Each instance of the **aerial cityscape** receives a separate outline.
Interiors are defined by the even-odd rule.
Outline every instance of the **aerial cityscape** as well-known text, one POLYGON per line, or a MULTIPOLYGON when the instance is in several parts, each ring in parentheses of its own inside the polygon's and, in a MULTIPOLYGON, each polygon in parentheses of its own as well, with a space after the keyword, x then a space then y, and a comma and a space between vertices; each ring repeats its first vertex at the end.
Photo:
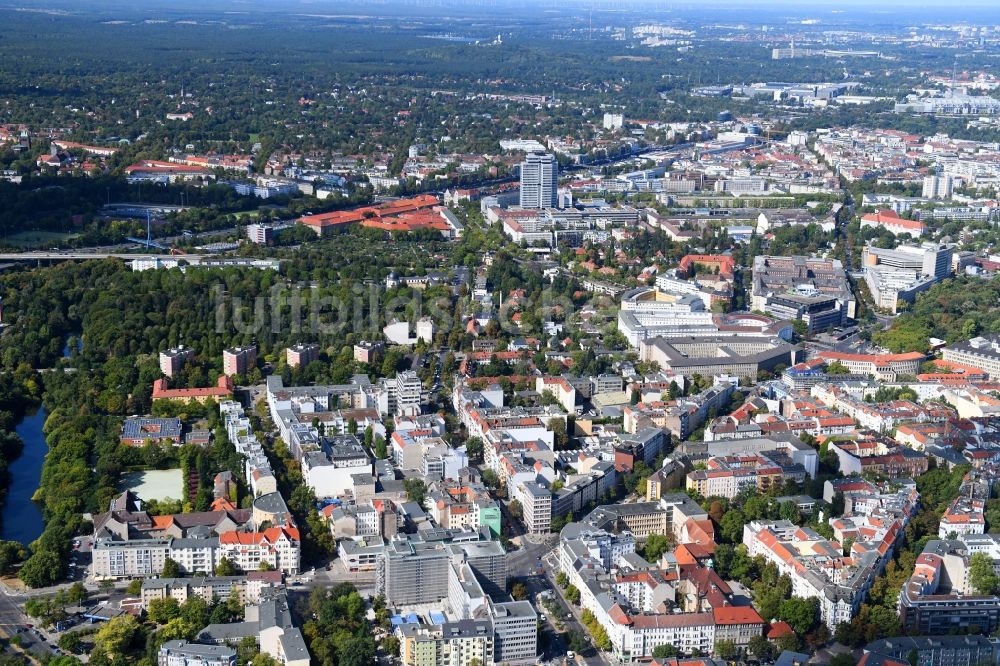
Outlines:
POLYGON ((530 666, 997 666, 1000 660, 1000 17, 992 3, 720 2, 460 0, 25 0, 0 6, 0 666, 530 666))

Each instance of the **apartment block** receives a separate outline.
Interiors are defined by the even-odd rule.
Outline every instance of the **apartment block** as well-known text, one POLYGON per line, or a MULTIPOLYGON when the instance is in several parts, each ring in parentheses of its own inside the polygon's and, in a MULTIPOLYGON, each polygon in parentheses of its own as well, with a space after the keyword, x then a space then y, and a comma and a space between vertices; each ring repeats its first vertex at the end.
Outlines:
POLYGON ((289 367, 303 367, 314 361, 318 360, 319 356, 319 345, 313 344, 298 343, 286 349, 286 362, 289 367))
POLYGON ((182 345, 162 351, 159 353, 159 364, 161 372, 168 377, 173 377, 183 366, 186 361, 194 356, 194 351, 182 345))
POLYGON ((160 648, 157 657, 157 666, 235 666, 237 662, 237 653, 234 648, 226 646, 194 644, 180 639, 165 642, 160 648))
POLYGON ((257 354, 257 350, 256 346, 247 346, 243 347, 234 347, 228 348, 223 351, 223 374, 228 377, 236 375, 244 375, 256 366, 257 354))
POLYGON ((966 633, 974 629, 989 636, 1000 627, 1000 596, 993 594, 981 595, 972 590, 968 582, 968 568, 971 555, 978 552, 986 553, 994 562, 994 569, 1000 562, 1000 536, 985 535, 962 535, 958 540, 936 540, 928 542, 917 559, 913 574, 903 587, 899 599, 899 611, 904 631, 922 635, 932 635, 966 633))
POLYGON ((494 663, 494 637, 492 625, 489 620, 469 620, 446 622, 436 625, 402 624, 396 630, 400 640, 401 661, 404 666, 474 666, 494 663))

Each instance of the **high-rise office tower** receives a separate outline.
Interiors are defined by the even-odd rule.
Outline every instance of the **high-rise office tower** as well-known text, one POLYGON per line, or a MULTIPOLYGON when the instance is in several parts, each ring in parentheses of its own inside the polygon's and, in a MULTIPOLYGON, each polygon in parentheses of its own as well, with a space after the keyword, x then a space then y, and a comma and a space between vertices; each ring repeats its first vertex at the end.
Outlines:
POLYGON ((520 207, 525 208, 553 208, 557 206, 558 165, 554 155, 541 153, 531 153, 520 165, 520 207))

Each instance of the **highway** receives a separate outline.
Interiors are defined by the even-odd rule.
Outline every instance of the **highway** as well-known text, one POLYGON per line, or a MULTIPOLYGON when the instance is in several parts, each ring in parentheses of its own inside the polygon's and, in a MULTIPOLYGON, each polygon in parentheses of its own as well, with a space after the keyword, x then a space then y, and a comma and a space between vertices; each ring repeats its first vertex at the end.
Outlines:
MULTIPOLYGON (((164 258, 171 258, 170 255, 161 255, 153 253, 124 253, 73 251, 30 251, 17 253, 0 253, 0 261, 49 261, 86 260, 116 258, 125 261, 147 258, 151 256, 158 256, 164 258)), ((210 258, 210 254, 185 254, 172 257, 182 259, 191 264, 196 264, 205 259, 210 258)))

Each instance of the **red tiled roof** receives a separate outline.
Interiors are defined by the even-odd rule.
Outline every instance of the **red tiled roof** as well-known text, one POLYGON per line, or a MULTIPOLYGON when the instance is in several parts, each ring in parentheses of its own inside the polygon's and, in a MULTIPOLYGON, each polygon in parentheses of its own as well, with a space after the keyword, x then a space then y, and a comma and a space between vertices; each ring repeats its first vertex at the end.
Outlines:
POLYGON ((153 381, 152 399, 186 399, 204 397, 223 397, 231 395, 233 391, 233 386, 229 377, 224 375, 219 377, 216 387, 169 389, 166 378, 153 381))
POLYGON ((368 221, 368 226, 374 226, 379 222, 388 223, 388 218, 397 217, 405 213, 411 213, 439 205, 437 197, 425 194, 415 197, 351 210, 339 211, 299 217, 299 222, 306 225, 321 228, 368 221))
POLYGON ((741 624, 764 624, 764 620, 752 606, 725 606, 712 609, 716 624, 730 625, 741 624))

